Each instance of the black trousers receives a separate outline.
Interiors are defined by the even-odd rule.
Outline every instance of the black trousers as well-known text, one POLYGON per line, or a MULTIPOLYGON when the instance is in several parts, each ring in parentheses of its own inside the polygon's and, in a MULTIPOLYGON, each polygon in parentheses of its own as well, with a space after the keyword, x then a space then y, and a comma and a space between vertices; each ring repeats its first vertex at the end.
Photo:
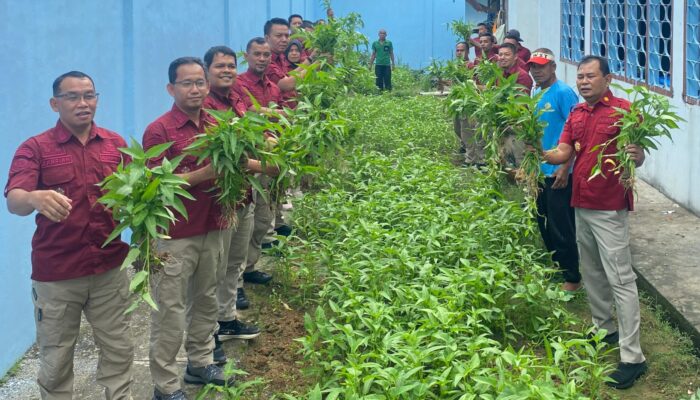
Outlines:
POLYGON ((391 73, 392 73, 390 65, 375 65, 376 82, 376 86, 381 90, 392 90, 391 77, 391 73))
POLYGON ((579 271, 579 261, 576 237, 574 209, 570 205, 572 193, 572 178, 570 174, 567 187, 559 189, 551 189, 555 178, 546 178, 543 186, 539 186, 542 190, 537 199, 538 215, 537 219, 539 228, 547 250, 553 253, 552 259, 559 264, 565 281, 575 283, 581 282, 581 275, 579 271))

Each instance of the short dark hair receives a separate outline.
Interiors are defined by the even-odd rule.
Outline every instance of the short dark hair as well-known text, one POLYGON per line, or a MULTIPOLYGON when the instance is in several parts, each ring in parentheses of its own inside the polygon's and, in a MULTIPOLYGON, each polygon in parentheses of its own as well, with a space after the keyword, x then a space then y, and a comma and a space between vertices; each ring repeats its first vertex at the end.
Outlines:
POLYGON ((246 52, 249 52, 252 45, 254 44, 263 45, 267 44, 267 42, 264 38, 260 37, 255 37, 251 39, 250 39, 246 46, 246 52))
POLYGON ((207 70, 209 69, 211 65, 216 54, 220 53, 227 56, 232 56, 237 64, 237 57, 235 53, 232 49, 227 46, 213 46, 204 54, 203 60, 207 70))
POLYGON ((515 45, 511 43, 501 43, 503 44, 499 45, 499 50, 502 49, 506 48, 511 50, 512 54, 517 54, 517 49, 515 45))
POLYGON ((303 21, 302 22, 302 24, 304 20, 302 16, 298 14, 293 14, 288 17, 288 22, 291 26, 292 19, 294 18, 298 18, 303 21))
POLYGON ((202 67, 206 80, 206 69, 201 59, 197 57, 181 57, 174 60, 170 63, 168 71, 169 83, 171 84, 175 84, 177 77, 177 71, 180 66, 185 65, 192 64, 196 64, 202 67))
POLYGON ((590 63, 594 61, 598 61, 600 69, 604 77, 610 74, 610 70, 609 65, 607 58, 595 55, 587 55, 577 64, 577 69, 581 67, 582 65, 590 63))
POLYGON ((290 27, 289 22, 285 19, 276 17, 269 20, 265 23, 264 28, 264 35, 269 35, 270 32, 273 25, 283 25, 287 27, 288 28, 290 27))
POLYGON ((308 20, 303 20, 302 24, 302 28, 314 28, 314 23, 312 21, 308 20))
POLYGON ((469 44, 465 41, 461 41, 456 43, 455 47, 461 45, 459 44, 464 44, 467 48, 467 49, 469 48, 469 44))
POLYGON ((85 78, 89 79, 91 83, 95 86, 92 78, 88 75, 82 72, 78 71, 70 71, 61 75, 54 80, 52 87, 53 92, 53 96, 56 96, 60 94, 60 86, 63 80, 69 77, 82 79, 85 78))
POLYGON ((489 32, 479 33, 479 38, 484 37, 488 37, 491 39, 492 43, 495 43, 496 40, 493 34, 489 32))

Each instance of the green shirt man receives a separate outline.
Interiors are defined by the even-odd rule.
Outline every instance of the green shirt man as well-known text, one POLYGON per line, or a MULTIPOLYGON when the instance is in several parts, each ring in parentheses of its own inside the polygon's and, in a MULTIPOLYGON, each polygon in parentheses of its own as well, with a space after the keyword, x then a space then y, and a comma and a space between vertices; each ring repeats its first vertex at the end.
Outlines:
POLYGON ((375 73, 377 78, 376 83, 380 90, 391 90, 391 71, 394 67, 395 63, 393 51, 393 46, 392 41, 386 40, 387 32, 382 28, 379 32, 379 40, 372 43, 372 53, 369 64, 370 71, 371 70, 376 61, 375 73))

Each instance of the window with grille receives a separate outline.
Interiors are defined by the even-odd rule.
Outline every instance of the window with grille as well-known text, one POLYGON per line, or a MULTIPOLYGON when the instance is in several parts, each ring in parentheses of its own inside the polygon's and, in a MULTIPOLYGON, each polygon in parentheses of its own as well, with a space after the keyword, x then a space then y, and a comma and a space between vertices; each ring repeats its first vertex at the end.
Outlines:
POLYGON ((592 0, 591 7, 592 17, 591 24, 591 54, 608 57, 611 73, 634 83, 645 83, 650 86, 666 90, 671 90, 671 70, 672 0, 592 0))
POLYGON ((585 0, 561 0, 561 7, 562 12, 561 29, 562 38, 561 45, 561 58, 568 61, 577 62, 583 58, 585 52, 584 47, 585 40, 584 36, 585 16, 585 0))
POLYGON ((685 96, 696 100, 700 99, 700 0, 687 0, 686 19, 686 45, 685 86, 685 96))

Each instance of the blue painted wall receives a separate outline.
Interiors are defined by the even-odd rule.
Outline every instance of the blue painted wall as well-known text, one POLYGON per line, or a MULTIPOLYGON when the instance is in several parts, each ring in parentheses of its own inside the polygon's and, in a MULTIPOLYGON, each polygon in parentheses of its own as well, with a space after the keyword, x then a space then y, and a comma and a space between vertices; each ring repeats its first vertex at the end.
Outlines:
MULTIPOLYGON (((58 116, 50 110, 51 85, 55 77, 69 70, 81 70, 93 76, 100 98, 96 118, 98 124, 139 140, 146 125, 169 108, 173 102, 165 90, 168 63, 174 58, 185 55, 201 56, 212 45, 226 44, 237 50, 242 50, 247 40, 254 36, 261 36, 264 21, 275 16, 285 17, 296 12, 313 21, 326 16, 319 0, 171 0, 167 2, 152 0, 44 0, 40 1, 4 0, 0 2, 0 52, 3 58, 0 86, 4 89, 0 101, 0 128, 5 144, 0 150, 0 171, 5 181, 13 153, 22 141, 53 126, 58 116)), ((334 9, 339 16, 352 11, 360 13, 366 22, 364 33, 373 41, 379 28, 387 29, 401 61, 415 67, 427 66, 432 58, 451 58, 455 39, 447 29, 447 22, 465 16, 464 0, 335 0, 334 9)), ((0 310, 0 338, 3 348, 0 352, 0 375, 4 374, 34 341, 34 327, 30 294, 30 242, 34 227, 34 218, 9 215, 4 204, 0 208, 0 310)), ((475 14, 469 16, 473 22, 483 19, 475 14)))

